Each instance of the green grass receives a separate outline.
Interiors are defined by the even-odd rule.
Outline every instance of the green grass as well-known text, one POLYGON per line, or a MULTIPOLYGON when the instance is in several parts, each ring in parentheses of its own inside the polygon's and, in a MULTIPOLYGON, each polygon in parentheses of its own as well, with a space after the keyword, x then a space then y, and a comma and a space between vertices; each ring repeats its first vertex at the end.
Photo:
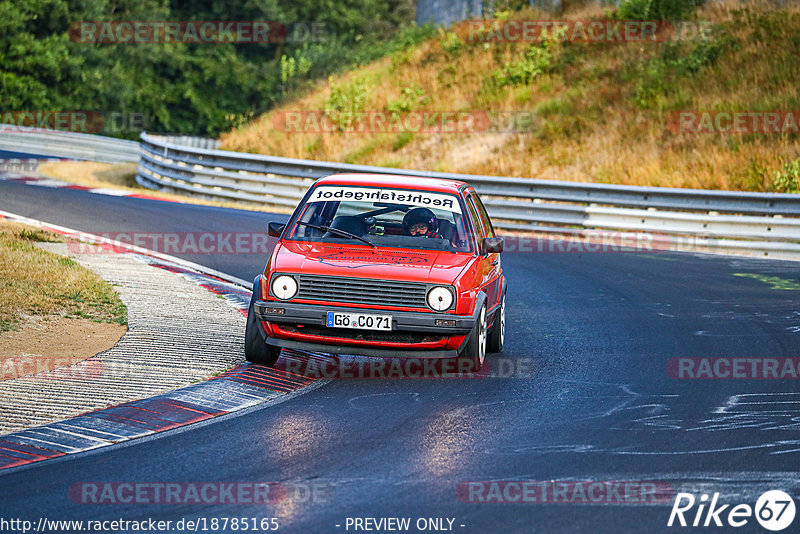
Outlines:
POLYGON ((734 276, 750 278, 757 280, 769 285, 771 289, 782 290, 800 290, 800 284, 796 281, 786 279, 774 276, 769 276, 751 273, 734 273, 734 276))
POLYGON ((59 236, 42 230, 0 220, 0 332, 17 329, 24 315, 58 315, 64 317, 84 318, 99 322, 127 324, 127 309, 112 286, 97 275, 68 258, 39 249, 34 242, 58 242, 62 240, 59 236))

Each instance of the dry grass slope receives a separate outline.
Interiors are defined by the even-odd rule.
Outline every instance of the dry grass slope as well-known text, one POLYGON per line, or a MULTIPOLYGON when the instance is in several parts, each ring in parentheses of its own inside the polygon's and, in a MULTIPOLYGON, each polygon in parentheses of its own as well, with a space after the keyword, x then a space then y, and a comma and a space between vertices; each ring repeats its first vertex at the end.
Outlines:
MULTIPOLYGON (((698 134, 673 132, 666 128, 671 112, 682 110, 800 110, 800 7, 790 4, 778 10, 754 4, 712 2, 692 13, 690 20, 710 23, 710 32, 690 38, 651 43, 606 43, 552 42, 546 47, 538 43, 476 42, 470 39, 468 26, 454 28, 433 39, 323 83, 272 112, 221 137, 224 149, 302 158, 430 170, 639 185, 761 191, 797 191, 797 178, 786 165, 800 158, 800 137, 796 134, 698 134), (537 119, 532 132, 463 134, 307 132, 287 134, 274 126, 281 112, 303 110, 319 112, 376 111, 400 110, 472 111, 477 110, 534 112, 537 119)), ((607 18, 602 9, 591 7, 565 14, 568 19, 607 18)), ((533 12, 513 13, 512 18, 547 19, 549 15, 533 12)))

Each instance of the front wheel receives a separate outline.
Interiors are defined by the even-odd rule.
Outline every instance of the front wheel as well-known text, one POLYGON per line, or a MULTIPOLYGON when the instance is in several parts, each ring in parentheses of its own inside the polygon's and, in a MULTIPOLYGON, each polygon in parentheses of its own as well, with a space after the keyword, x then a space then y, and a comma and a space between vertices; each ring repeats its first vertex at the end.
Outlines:
POLYGON ((281 349, 267 344, 259 326, 259 321, 255 312, 254 306, 255 298, 255 293, 251 298, 247 317, 245 337, 245 357, 247 361, 270 366, 274 366, 280 355, 281 349))
POLYGON ((480 370, 484 362, 486 354, 487 342, 486 305, 483 304, 478 315, 478 320, 474 326, 466 346, 460 356, 464 360, 468 362, 467 366, 470 372, 476 372, 480 370))
POLYGON ((505 294, 503 294, 499 308, 495 314, 488 336, 488 352, 495 353, 503 351, 505 332, 505 294))

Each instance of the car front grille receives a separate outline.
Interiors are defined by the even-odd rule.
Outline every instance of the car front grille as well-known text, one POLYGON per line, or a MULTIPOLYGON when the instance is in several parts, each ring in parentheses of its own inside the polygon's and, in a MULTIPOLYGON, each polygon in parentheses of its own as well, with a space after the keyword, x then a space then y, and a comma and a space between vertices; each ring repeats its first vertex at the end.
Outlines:
POLYGON ((343 302, 361 304, 417 308, 427 308, 426 301, 426 283, 388 281, 368 279, 336 277, 313 275, 298 275, 299 289, 297 298, 329 302, 343 302))

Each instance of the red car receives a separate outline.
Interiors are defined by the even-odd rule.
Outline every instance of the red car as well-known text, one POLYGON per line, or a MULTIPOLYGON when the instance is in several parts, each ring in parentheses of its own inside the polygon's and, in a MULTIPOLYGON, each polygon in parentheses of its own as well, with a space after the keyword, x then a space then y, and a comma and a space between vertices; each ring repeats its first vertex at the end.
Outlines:
POLYGON ((504 343, 506 282, 500 260, 504 240, 496 236, 484 206, 474 189, 465 182, 402 176, 350 174, 336 174, 315 181, 286 224, 269 223, 269 235, 280 238, 262 273, 255 278, 246 329, 245 352, 247 360, 273 366, 282 348, 364 356, 414 358, 466 358, 468 369, 479 370, 487 352, 501 352, 504 343))

